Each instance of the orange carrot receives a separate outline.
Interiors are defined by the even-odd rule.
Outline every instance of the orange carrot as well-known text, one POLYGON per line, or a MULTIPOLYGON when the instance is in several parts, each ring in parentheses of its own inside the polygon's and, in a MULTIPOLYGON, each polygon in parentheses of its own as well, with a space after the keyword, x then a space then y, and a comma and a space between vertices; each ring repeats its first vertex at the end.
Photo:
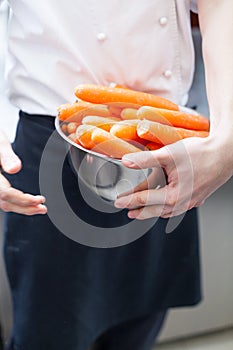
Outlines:
POLYGON ((162 146, 163 145, 154 142, 150 142, 146 144, 146 148, 150 150, 156 150, 161 148, 162 146))
POLYGON ((67 130, 68 134, 70 134, 75 133, 77 128, 80 124, 76 122, 71 122, 67 124, 67 130))
POLYGON ((82 124, 84 124, 96 126, 107 131, 110 131, 111 127, 118 121, 121 119, 117 118, 108 118, 96 116, 87 116, 82 119, 82 124))
POLYGON ((121 159, 125 154, 130 153, 142 151, 140 149, 121 139, 117 137, 106 131, 99 128, 95 128, 92 133, 91 138, 92 140, 98 147, 102 152, 110 157, 118 159, 121 159))
POLYGON ((143 120, 138 123, 137 130, 138 135, 144 139, 158 143, 164 145, 170 144, 178 141, 184 138, 193 137, 204 137, 208 136, 208 132, 204 131, 198 131, 179 128, 159 123, 146 120, 143 120))
POLYGON ((121 118, 121 114, 124 109, 129 108, 133 109, 133 108, 137 110, 140 106, 135 104, 135 103, 117 102, 109 102, 111 103, 106 103, 107 107, 108 106, 109 111, 111 115, 116 117, 121 118))
POLYGON ((64 121, 74 122, 78 122, 80 123, 82 119, 85 115, 96 115, 105 117, 109 117, 110 115, 109 111, 107 106, 99 104, 100 105, 93 104, 89 102, 83 101, 78 101, 80 102, 70 103, 64 104, 59 107, 58 108, 58 114, 59 120, 64 121))
POLYGON ((196 130, 200 130, 207 131, 209 130, 209 121, 206 117, 199 115, 191 114, 180 111, 170 111, 166 109, 155 108, 148 106, 144 106, 139 108, 137 112, 137 117, 140 119, 146 119, 164 124, 171 125, 178 127, 196 130))
POLYGON ((58 107, 58 113, 59 119, 63 121, 81 110, 82 110, 91 106, 92 104, 88 102, 84 101, 79 101, 81 102, 69 103, 63 104, 58 107))
POLYGON ((67 135, 68 133, 67 128, 67 124, 66 123, 62 123, 61 125, 61 129, 63 133, 67 135))
POLYGON ((133 120, 125 120, 114 124, 111 128, 110 133, 113 135, 122 139, 129 140, 133 140, 138 142, 140 139, 137 134, 137 125, 139 121, 140 120, 135 119, 133 120))
POLYGON ((78 139, 77 138, 76 133, 72 133, 68 135, 68 138, 72 141, 78 144, 80 144, 78 139))
POLYGON ((124 108, 121 112, 121 118, 125 120, 132 119, 136 119, 138 118, 137 113, 137 109, 133 108, 124 108))
POLYGON ((76 137, 81 145, 85 148, 90 149, 92 149, 94 146, 95 148, 95 143, 92 141, 91 136, 93 131, 96 127, 95 126, 87 125, 81 125, 77 128, 76 133, 76 137))
POLYGON ((81 84, 76 87, 75 91, 75 95, 82 100, 94 103, 105 103, 118 102, 133 103, 141 106, 145 105, 174 110, 179 110, 179 107, 174 103, 162 97, 147 93, 133 90, 129 89, 119 88, 113 88, 106 86, 91 84, 81 84))

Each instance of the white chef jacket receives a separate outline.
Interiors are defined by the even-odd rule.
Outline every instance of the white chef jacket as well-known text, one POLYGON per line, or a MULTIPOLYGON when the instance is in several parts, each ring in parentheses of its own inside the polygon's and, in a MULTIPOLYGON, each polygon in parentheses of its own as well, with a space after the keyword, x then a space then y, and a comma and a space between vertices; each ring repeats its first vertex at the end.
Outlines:
POLYGON ((135 89, 161 95, 181 105, 186 103, 193 76, 194 62, 194 54, 190 24, 190 9, 194 9, 196 2, 191 0, 85 0, 7 0, 12 10, 9 22, 8 39, 8 62, 7 69, 8 95, 14 105, 28 113, 45 114, 55 115, 60 104, 75 101, 74 89, 78 83, 88 83, 107 84, 114 82, 135 89))

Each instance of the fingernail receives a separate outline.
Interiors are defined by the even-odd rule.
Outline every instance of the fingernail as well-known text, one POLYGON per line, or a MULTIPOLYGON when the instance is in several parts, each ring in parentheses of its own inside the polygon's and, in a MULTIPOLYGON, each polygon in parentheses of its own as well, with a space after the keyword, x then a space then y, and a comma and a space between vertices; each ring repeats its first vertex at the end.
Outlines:
POLYGON ((41 203, 45 203, 46 199, 44 196, 39 196, 41 201, 41 203))
POLYGON ((123 157, 122 159, 124 163, 125 164, 130 167, 131 166, 135 166, 135 163, 131 160, 126 157, 123 157))
POLYGON ((128 217, 131 219, 135 219, 136 217, 134 213, 130 211, 128 213, 128 217))
POLYGON ((38 207, 39 210, 38 211, 39 214, 46 214, 47 212, 47 207, 41 204, 39 204, 38 207))

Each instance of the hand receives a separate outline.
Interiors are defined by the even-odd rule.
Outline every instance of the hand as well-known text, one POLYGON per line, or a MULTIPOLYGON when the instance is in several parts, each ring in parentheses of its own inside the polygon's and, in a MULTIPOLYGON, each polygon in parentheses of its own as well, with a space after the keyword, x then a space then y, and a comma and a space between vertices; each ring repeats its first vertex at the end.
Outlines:
POLYGON ((150 151, 139 153, 129 154, 123 157, 123 162, 125 166, 132 168, 147 168, 151 167, 162 168, 167 176, 167 184, 163 187, 159 189, 152 189, 144 190, 119 198, 115 202, 116 208, 125 208, 129 209, 128 216, 131 218, 144 219, 160 216, 166 218, 179 215, 194 207, 200 206, 211 194, 231 177, 233 172, 232 159, 228 158, 227 148, 219 140, 209 137, 207 138, 191 138, 183 140, 155 151, 150 151))
MULTIPOLYGON (((6 178, 0 173, 0 209, 6 212, 13 212, 26 215, 43 214, 47 213, 47 209, 45 205, 43 205, 45 198, 40 195, 34 195, 23 193, 23 192, 12 187, 6 178)), ((6 137, 4 133, 0 131, 0 163, 1 167, 6 173, 13 174, 19 172, 21 168, 21 162, 17 155, 13 151, 9 142, 6 137)))

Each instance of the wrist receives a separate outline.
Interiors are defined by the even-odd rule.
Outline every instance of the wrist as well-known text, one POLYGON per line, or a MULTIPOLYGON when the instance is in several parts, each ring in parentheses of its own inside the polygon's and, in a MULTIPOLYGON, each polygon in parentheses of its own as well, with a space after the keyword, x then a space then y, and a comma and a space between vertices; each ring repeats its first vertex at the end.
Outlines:
POLYGON ((212 130, 209 135, 206 139, 205 142, 207 146, 210 151, 210 157, 214 157, 215 161, 219 163, 222 168, 223 171, 228 173, 231 177, 233 174, 233 130, 225 128, 218 128, 218 130, 212 130))

